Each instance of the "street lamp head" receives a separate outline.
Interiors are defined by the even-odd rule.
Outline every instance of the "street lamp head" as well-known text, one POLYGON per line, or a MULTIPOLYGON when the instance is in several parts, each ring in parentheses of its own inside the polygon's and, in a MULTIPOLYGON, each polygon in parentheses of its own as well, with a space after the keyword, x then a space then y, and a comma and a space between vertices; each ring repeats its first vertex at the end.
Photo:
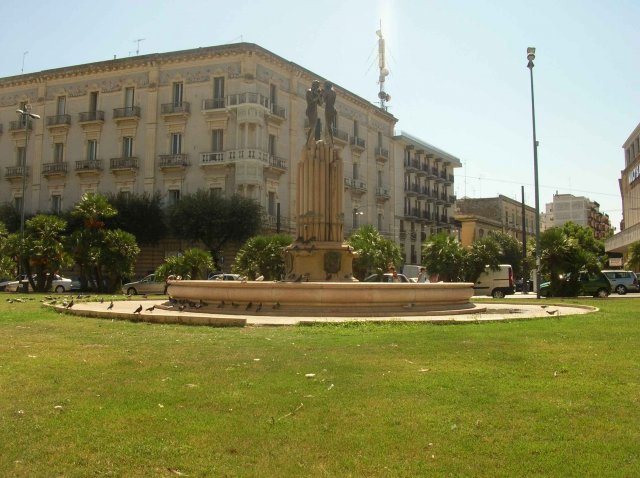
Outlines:
POLYGON ((24 116, 28 116, 33 119, 39 119, 41 118, 40 115, 32 113, 25 107, 25 109, 24 110, 20 109, 17 109, 16 112, 17 113, 24 116))
POLYGON ((527 50, 527 55, 528 63, 527 67, 530 69, 534 67, 533 61, 535 58, 535 47, 528 47, 527 50))

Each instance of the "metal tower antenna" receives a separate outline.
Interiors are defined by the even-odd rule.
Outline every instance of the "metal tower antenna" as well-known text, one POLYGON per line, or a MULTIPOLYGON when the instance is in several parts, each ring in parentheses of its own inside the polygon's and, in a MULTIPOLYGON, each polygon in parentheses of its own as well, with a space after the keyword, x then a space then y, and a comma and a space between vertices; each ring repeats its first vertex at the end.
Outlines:
POLYGON ((145 38, 142 38, 132 41, 137 43, 136 55, 139 55, 140 46, 140 42, 146 40, 145 38))
POLYGON ((25 59, 26 55, 30 52, 26 51, 24 52, 23 53, 22 65, 21 72, 22 74, 24 71, 24 69, 25 59))
POLYGON ((378 42, 378 49, 379 71, 380 71, 379 78, 379 83, 380 87, 379 91, 378 96, 380 100, 380 104, 381 108, 387 111, 387 108, 385 104, 387 102, 391 99, 390 95, 385 92, 384 87, 385 78, 389 75, 389 71, 386 67, 385 54, 385 41, 382 34, 382 27, 380 21, 380 29, 375 32, 379 39, 378 42))

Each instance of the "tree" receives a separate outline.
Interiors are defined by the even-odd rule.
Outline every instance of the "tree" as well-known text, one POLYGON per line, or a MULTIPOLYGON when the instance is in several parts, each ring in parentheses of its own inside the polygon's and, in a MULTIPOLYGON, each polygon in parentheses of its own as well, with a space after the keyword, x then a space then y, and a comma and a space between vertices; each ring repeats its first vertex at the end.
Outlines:
POLYGON ((6 228, 4 224, 0 221, 0 277, 6 278, 15 276, 16 265, 9 246, 9 236, 6 228))
POLYGON ((522 243, 510 234, 500 231, 490 231, 488 236, 494 239, 499 245, 501 250, 498 259, 498 264, 509 264, 512 266, 514 277, 521 277, 523 272, 523 250, 522 243))
POLYGON ((235 258, 235 261, 232 267, 232 272, 248 277, 252 280, 261 275, 267 280, 277 280, 284 276, 285 272, 284 255, 284 249, 293 242, 293 238, 285 234, 277 234, 268 236, 262 235, 255 236, 249 239, 241 248, 235 258))
POLYGON ((103 278, 108 283, 108 290, 115 291, 122 282, 123 277, 128 277, 132 274, 136 258, 140 251, 136 241, 136 237, 131 233, 118 229, 105 231, 103 244, 99 251, 98 262, 102 267, 104 271, 103 278))
POLYGON ((389 264, 397 268, 402 263, 402 256, 399 246, 393 242, 382 237, 376 228, 371 225, 363 225, 348 238, 347 243, 352 246, 358 255, 353 262, 353 268, 354 276, 360 280, 364 279, 369 274, 383 272, 387 271, 389 264))
POLYGON ((422 263, 430 274, 438 274, 441 281, 450 282, 460 281, 464 276, 465 264, 467 252, 457 239, 445 232, 430 236, 423 244, 422 249, 422 263))
POLYGON ((626 267, 632 270, 636 271, 640 271, 640 241, 637 241, 629 246, 629 258, 626 264, 626 267))
POLYGON ((110 229, 121 229, 134 235, 138 244, 146 245, 156 244, 167 235, 168 230, 164 213, 160 203, 162 199, 160 193, 138 195, 134 194, 121 194, 109 194, 106 198, 112 207, 117 210, 117 214, 105 220, 106 227, 110 229))
POLYGON ((61 240, 61 233, 66 229, 66 222, 57 216, 40 214, 26 221, 24 239, 20 238, 20 233, 13 233, 9 240, 9 247, 13 254, 22 258, 23 269, 33 290, 37 292, 43 292, 50 289, 54 274, 58 273, 61 268, 70 264, 70 259, 61 240))
POLYGON ((8 232, 11 233, 20 231, 21 216, 21 212, 16 208, 14 204, 7 202, 0 205, 0 221, 5 225, 8 232))
POLYGON ((475 282, 487 266, 494 270, 498 270, 502 253, 501 245, 495 237, 488 235, 473 242, 470 249, 467 252, 464 258, 464 280, 470 282, 475 282))
POLYGON ((155 272, 157 279, 161 280, 165 279, 170 275, 180 276, 185 279, 190 279, 194 280, 207 278, 208 272, 214 268, 212 256, 209 252, 199 248, 190 248, 182 254, 168 257, 163 264, 158 267, 155 272))
POLYGON ((262 223, 262 207, 254 200, 236 195, 226 198, 209 191, 200 190, 193 194, 184 196, 170 209, 168 214, 170 227, 175 236, 195 242, 201 241, 215 258, 226 243, 231 242, 243 243, 250 237, 258 233, 262 223))

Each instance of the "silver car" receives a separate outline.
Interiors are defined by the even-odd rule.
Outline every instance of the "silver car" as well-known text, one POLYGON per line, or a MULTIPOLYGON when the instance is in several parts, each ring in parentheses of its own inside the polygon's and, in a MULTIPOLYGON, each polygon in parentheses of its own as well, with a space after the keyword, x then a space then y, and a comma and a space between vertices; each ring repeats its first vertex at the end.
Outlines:
POLYGON ((602 272, 611 284, 612 290, 620 295, 624 295, 628 292, 636 292, 640 291, 638 281, 634 272, 621 270, 603 270, 602 272))
POLYGON ((166 285, 165 281, 156 281, 155 274, 149 274, 141 280, 127 283, 122 286, 122 292, 128 295, 147 294, 164 294, 166 285))

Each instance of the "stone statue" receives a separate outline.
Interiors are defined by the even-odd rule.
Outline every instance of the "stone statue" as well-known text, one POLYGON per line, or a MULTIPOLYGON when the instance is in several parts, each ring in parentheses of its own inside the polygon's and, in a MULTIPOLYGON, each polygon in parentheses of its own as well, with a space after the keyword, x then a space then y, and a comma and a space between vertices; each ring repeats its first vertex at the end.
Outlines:
POLYGON ((312 82, 311 88, 306 91, 306 96, 307 106, 306 113, 309 125, 309 129, 307 137, 307 144, 316 128, 316 124, 318 119, 318 114, 317 107, 322 104, 323 97, 320 88, 320 83, 317 79, 312 82))
POLYGON ((325 136, 329 137, 333 147, 333 137, 332 130, 336 122, 337 116, 337 112, 335 108, 336 94, 332 87, 332 83, 328 81, 325 81, 322 93, 322 97, 325 107, 325 136))

